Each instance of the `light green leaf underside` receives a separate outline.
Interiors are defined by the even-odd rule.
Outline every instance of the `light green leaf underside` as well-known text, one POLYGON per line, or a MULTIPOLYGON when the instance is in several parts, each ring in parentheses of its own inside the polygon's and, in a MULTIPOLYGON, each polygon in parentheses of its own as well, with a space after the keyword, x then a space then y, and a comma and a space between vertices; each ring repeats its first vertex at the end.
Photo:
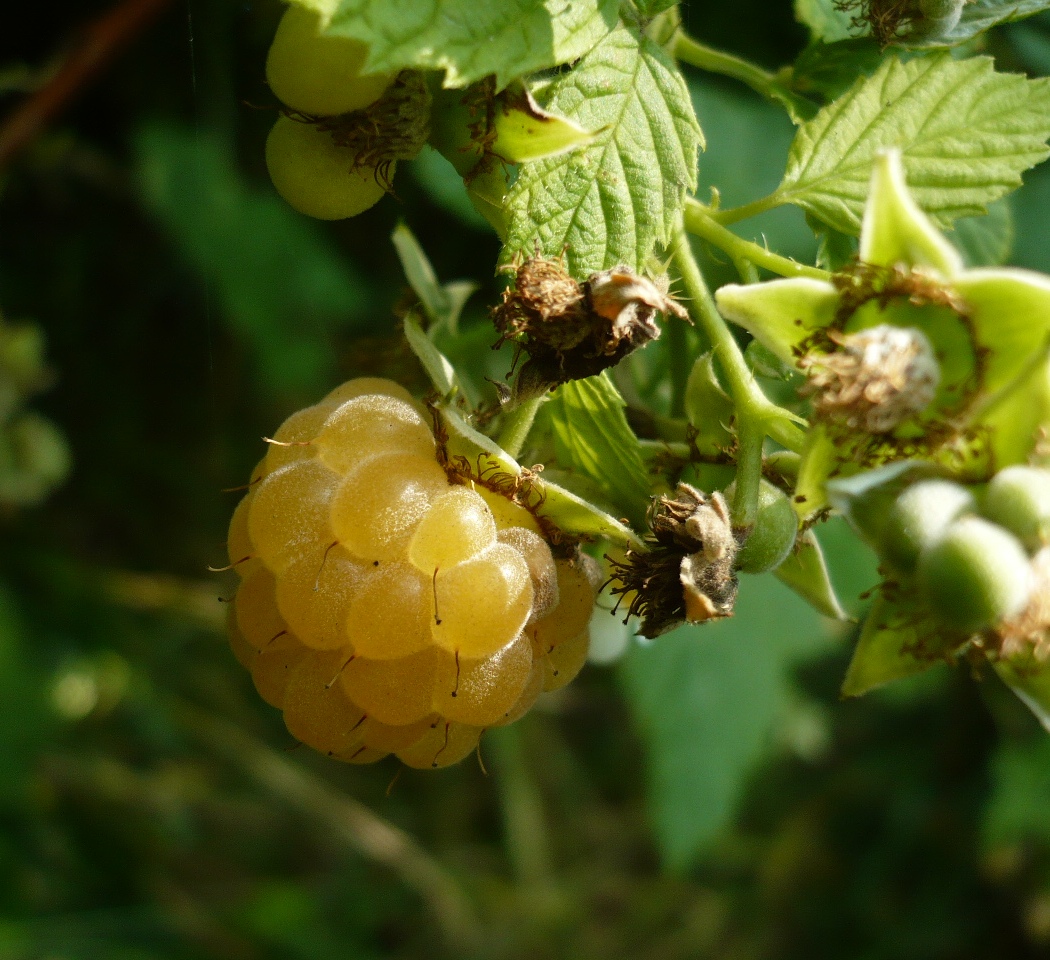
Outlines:
POLYGON ((1045 142, 1050 135, 1050 80, 996 73, 990 58, 978 57, 957 61, 944 53, 903 62, 889 57, 871 78, 859 80, 849 91, 800 128, 791 147, 785 176, 776 194, 779 200, 801 206, 815 217, 846 233, 858 234, 875 157, 882 148, 901 148, 909 187, 918 204, 942 226, 959 217, 983 213, 987 205, 1021 184, 1021 173, 1048 156, 1045 142))
MULTIPOLYGON (((959 23, 952 29, 938 36, 905 38, 899 42, 910 47, 930 47, 955 46, 999 24, 1021 20, 1050 7, 1050 0, 969 0, 963 8, 959 23)), ((809 28, 813 37, 829 43, 851 37, 867 35, 867 28, 863 25, 859 28, 852 24, 853 12, 836 8, 833 0, 795 0, 795 17, 809 28)))
POLYGON ((1023 19, 1050 8, 1050 0, 969 0, 963 8, 962 15, 958 24, 944 35, 927 39, 908 40, 908 46, 953 46, 964 42, 997 25, 1023 19))
MULTIPOLYGON (((337 0, 319 5, 334 8, 327 30, 329 34, 354 37, 369 45, 368 70, 391 73, 406 68, 444 70, 446 87, 463 87, 494 73, 499 89, 520 76, 572 61, 582 56, 617 24, 617 0, 381 0, 337 0)), ((319 0, 303 3, 316 9, 319 0)))
POLYGON ((544 254, 557 257, 565 249, 571 274, 580 277, 621 263, 641 271, 656 242, 667 242, 688 190, 695 190, 697 156, 702 140, 685 83, 664 51, 657 45, 621 26, 604 38, 573 70, 560 76, 542 91, 543 106, 589 131, 601 131, 589 145, 558 157, 524 164, 506 203, 509 227, 505 258, 519 251, 531 255, 537 240, 544 254))
POLYGON ((624 401, 606 374, 564 384, 554 393, 545 410, 551 424, 558 464, 563 468, 579 472, 590 478, 614 505, 641 526, 649 501, 649 481, 643 462, 639 441, 628 424, 624 412, 624 401))
POLYGON ((821 649, 823 642, 820 615, 771 577, 748 577, 743 580, 734 618, 680 629, 647 646, 634 645, 625 659, 620 674, 626 697, 646 750, 646 779, 649 813, 662 859, 672 869, 685 869, 729 821, 748 774, 771 743, 790 688, 790 671, 795 663, 821 649))
POLYGON ((635 5, 641 15, 647 18, 669 9, 677 4, 680 0, 635 0, 635 5))
POLYGON ((849 11, 837 8, 832 0, 794 0, 795 19, 809 29, 812 39, 830 43, 855 37, 858 32, 852 23, 853 16, 849 11))

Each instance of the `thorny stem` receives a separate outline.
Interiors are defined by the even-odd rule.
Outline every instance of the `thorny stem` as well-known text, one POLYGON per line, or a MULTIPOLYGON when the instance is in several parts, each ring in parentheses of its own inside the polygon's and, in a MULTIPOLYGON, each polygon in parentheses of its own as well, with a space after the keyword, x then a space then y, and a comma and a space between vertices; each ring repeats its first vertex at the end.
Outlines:
POLYGON ((516 459, 521 453, 534 421, 537 412, 546 395, 542 395, 526 400, 505 413, 502 426, 496 440, 500 447, 516 459))
POLYGON ((706 207, 705 212, 714 222, 724 225, 735 223, 761 214, 777 208, 786 201, 777 193, 775 192, 766 196, 742 205, 735 207, 714 209, 706 207))
POLYGON ((810 115, 816 107, 813 103, 795 94, 782 85, 777 75, 735 55, 712 48, 679 31, 674 38, 673 54, 677 59, 699 69, 741 81, 765 98, 782 105, 789 105, 794 113, 803 116, 810 115))
POLYGON ((762 469, 762 449, 764 438, 769 436, 788 449, 801 452, 805 434, 792 422, 794 415, 770 402, 755 380, 734 337, 718 311, 694 256, 685 230, 679 228, 674 251, 674 262, 683 283, 691 314, 712 345, 736 408, 735 417, 738 446, 736 488, 731 510, 736 528, 748 528, 754 524, 757 514, 759 485, 762 469))
POLYGON ((717 214, 692 199, 687 201, 684 218, 687 230, 726 252, 735 262, 746 261, 785 277, 809 277, 815 279, 827 280, 831 275, 826 271, 800 263, 772 252, 759 244, 739 237, 716 221, 717 214))

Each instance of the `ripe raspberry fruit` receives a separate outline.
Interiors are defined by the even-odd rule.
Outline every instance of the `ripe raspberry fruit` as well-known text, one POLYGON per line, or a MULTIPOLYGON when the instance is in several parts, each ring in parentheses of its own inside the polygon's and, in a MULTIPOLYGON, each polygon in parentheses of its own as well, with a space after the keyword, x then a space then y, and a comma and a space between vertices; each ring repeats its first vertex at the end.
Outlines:
POLYGON ((294 414, 280 427, 231 521, 227 550, 241 581, 232 606, 231 645, 266 701, 282 710, 291 735, 317 750, 345 762, 368 763, 394 752, 408 766, 431 768, 455 763, 474 750, 484 729, 514 721, 530 709, 542 690, 563 687, 582 669, 589 645, 588 625, 597 590, 597 566, 587 557, 555 558, 542 534, 543 526, 530 510, 474 478, 447 474, 438 459, 438 445, 422 411, 402 388, 390 381, 366 378, 344 384, 318 404, 294 414))

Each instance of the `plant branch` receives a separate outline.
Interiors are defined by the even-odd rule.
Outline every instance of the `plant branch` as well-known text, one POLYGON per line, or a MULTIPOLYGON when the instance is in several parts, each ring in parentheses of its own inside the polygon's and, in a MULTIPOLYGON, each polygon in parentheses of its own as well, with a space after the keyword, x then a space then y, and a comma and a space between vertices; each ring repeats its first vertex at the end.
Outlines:
POLYGON ((759 483, 762 471, 762 445, 767 434, 792 451, 801 452, 804 435, 792 421, 799 418, 769 401, 755 380, 739 346, 718 310, 693 254, 687 233, 681 227, 674 250, 674 261, 687 295, 691 315, 711 343, 735 406, 735 425, 738 445, 736 490, 732 510, 734 527, 749 528, 757 516, 759 483))
POLYGON ((732 54, 710 47, 679 31, 675 36, 672 53, 677 59, 699 69, 738 80, 765 98, 787 108, 794 121, 812 115, 816 109, 815 104, 786 88, 775 73, 766 70, 749 61, 732 54))
POLYGON ((747 261, 785 277, 807 277, 826 280, 831 276, 827 271, 800 263, 772 252, 757 243, 743 239, 717 222, 715 214, 697 201, 691 199, 686 202, 684 218, 686 230, 726 252, 735 262, 747 261))
POLYGON ((38 136, 55 118, 131 40, 151 23, 169 5, 170 0, 125 0, 88 25, 77 43, 48 82, 19 105, 0 126, 0 170, 4 169, 16 155, 38 136))

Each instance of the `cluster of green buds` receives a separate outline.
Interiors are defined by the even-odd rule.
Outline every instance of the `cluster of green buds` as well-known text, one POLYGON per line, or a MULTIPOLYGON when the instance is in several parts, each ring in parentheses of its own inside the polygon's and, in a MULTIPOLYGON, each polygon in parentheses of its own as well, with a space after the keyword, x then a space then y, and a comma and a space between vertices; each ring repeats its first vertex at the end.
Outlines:
POLYGON ((879 553, 885 578, 863 628, 843 692, 853 695, 963 653, 987 660, 1050 728, 1050 554, 1046 542, 1050 513, 1050 479, 1045 437, 1050 411, 1050 278, 1014 268, 966 268, 960 255, 919 208, 906 187, 900 153, 888 150, 877 161, 863 221, 857 260, 825 280, 803 277, 721 288, 715 296, 722 314, 741 325, 802 380, 801 393, 811 401, 811 419, 791 498, 805 528, 837 509, 879 553))

